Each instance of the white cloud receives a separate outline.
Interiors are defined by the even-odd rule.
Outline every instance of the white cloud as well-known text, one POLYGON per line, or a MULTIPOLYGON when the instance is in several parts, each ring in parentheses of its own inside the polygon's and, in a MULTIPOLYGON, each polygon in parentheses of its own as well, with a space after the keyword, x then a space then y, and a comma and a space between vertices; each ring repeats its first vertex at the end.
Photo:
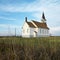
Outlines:
POLYGON ((17 19, 11 18, 0 16, 0 19, 8 20, 15 21, 17 19))
POLYGON ((56 4, 60 2, 56 0, 51 1, 53 0, 36 0, 32 3, 28 3, 17 5, 11 5, 13 4, 5 5, 0 5, 0 10, 10 12, 39 12, 46 11, 44 12, 51 11, 55 10, 55 11, 59 10, 60 11, 59 7, 60 7, 60 5, 60 4, 56 4), (58 6, 58 5, 59 5, 59 6, 58 6))
POLYGON ((0 24, 0 36, 10 36, 15 35, 15 28, 16 30, 16 35, 21 35, 21 26, 17 25, 5 24, 0 24))
POLYGON ((57 7, 55 6, 59 4, 56 4, 60 2, 56 0, 52 1, 54 0, 36 0, 32 3, 29 3, 17 5, 11 5, 13 4, 5 5, 0 5, 0 10, 10 12, 34 12, 38 11, 36 12, 40 11, 40 13, 43 9, 43 11, 49 9, 47 7, 53 6, 57 7))
MULTIPOLYGON (((24 4, 21 5, 21 3, 18 7, 18 5, 9 5, 11 4, 7 5, 0 5, 0 10, 10 12, 30 12, 39 11, 44 8, 41 7, 42 3, 46 3, 47 2, 45 2, 41 0, 42 1, 36 0, 35 2, 28 4, 30 3, 24 4)), ((44 5, 45 4, 43 4, 43 5, 44 5)))
POLYGON ((58 27, 50 27, 50 31, 51 35, 59 35, 60 37, 60 26, 58 27))
MULTIPOLYGON (((35 2, 28 4, 30 3, 24 4, 21 5, 21 3, 18 7, 18 5, 0 5, 0 11, 13 12, 33 12, 32 15, 34 17, 40 20, 41 18, 40 19, 41 15, 41 12, 45 11, 46 15, 46 16, 48 20, 47 21, 49 22, 48 26, 50 23, 51 27, 52 25, 53 27, 50 28, 50 32, 54 35, 55 33, 55 35, 59 34, 60 30, 60 27, 59 26, 55 27, 54 26, 59 25, 60 25, 59 21, 60 23, 59 19, 60 21, 60 1, 58 0, 38 0, 34 1, 35 2)), ((9 18, 4 18, 7 19, 9 18)), ((12 20, 12 19, 8 19, 11 20, 12 20)), ((15 19, 13 19, 13 20, 14 20, 15 19)))
POLYGON ((0 24, 0 27, 6 28, 10 28, 8 27, 13 28, 20 28, 22 27, 18 25, 6 24, 0 24))

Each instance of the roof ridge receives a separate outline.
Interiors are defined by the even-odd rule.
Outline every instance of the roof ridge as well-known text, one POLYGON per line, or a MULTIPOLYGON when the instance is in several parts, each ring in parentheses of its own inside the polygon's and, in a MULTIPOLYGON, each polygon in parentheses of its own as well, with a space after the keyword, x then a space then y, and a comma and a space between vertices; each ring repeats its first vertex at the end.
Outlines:
POLYGON ((38 21, 31 20, 34 22, 38 22, 41 23, 38 21))

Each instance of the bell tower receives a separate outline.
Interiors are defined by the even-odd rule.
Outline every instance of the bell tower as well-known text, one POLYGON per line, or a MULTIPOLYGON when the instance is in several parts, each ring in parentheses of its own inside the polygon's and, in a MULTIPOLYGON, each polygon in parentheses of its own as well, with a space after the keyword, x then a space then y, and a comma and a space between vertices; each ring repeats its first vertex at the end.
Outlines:
POLYGON ((41 22, 43 23, 47 23, 46 22, 45 16, 43 11, 42 16, 41 22))

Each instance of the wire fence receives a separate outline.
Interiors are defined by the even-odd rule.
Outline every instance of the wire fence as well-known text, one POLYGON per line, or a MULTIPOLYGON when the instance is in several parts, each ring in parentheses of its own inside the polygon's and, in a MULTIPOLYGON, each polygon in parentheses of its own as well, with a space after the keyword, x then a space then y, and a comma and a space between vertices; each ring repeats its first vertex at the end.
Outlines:
POLYGON ((20 36, 21 34, 21 27, 19 26, 9 26, 1 27, 0 25, 0 36, 20 36))

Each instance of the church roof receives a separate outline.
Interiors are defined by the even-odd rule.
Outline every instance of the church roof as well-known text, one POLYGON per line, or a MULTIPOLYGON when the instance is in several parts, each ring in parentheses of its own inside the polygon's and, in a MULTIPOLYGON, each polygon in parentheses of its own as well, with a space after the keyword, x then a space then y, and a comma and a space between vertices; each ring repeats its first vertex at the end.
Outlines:
POLYGON ((50 29, 48 28, 46 23, 41 23, 42 22, 32 21, 32 22, 27 22, 28 25, 29 25, 29 27, 36 28, 36 26, 39 28, 45 28, 45 29, 50 29), (32 22, 34 22, 32 23, 32 22), (33 23, 35 23, 33 24, 33 23), (34 24, 36 24, 34 25, 34 24), (36 25, 36 26, 35 25, 36 25))
POLYGON ((38 21, 33 21, 35 25, 39 28, 43 28, 50 29, 48 28, 46 23, 36 22, 38 21))
POLYGON ((35 27, 31 22, 27 22, 27 23, 29 26, 30 27, 35 28, 35 27))

